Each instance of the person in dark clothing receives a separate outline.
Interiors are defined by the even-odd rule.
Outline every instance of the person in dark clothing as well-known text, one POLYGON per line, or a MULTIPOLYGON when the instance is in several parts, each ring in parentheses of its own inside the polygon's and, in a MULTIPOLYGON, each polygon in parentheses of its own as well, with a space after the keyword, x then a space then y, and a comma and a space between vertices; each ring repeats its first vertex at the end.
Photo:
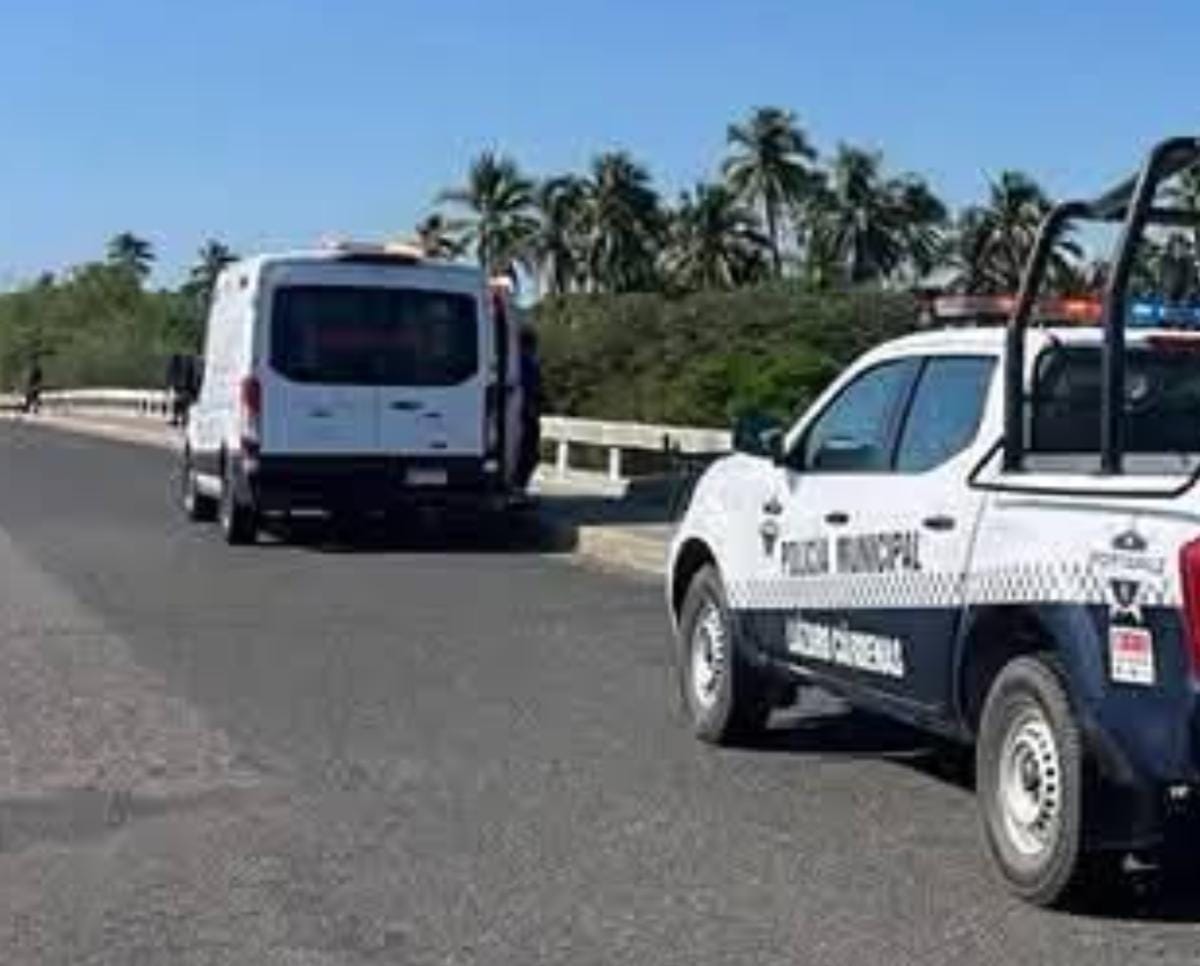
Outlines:
POLYGON ((166 387, 169 398, 171 426, 180 426, 185 422, 187 410, 193 401, 194 373, 194 361, 189 355, 173 354, 168 361, 166 377, 166 387))
POLYGON ((516 478, 518 486, 522 489, 526 489, 540 459, 540 419, 543 401, 542 380, 536 333, 531 327, 524 327, 520 334, 520 377, 522 392, 521 423, 521 441, 516 478))
POLYGON ((32 363, 27 377, 24 409, 26 413, 37 413, 40 409, 40 399, 43 381, 43 375, 40 363, 36 358, 32 363))

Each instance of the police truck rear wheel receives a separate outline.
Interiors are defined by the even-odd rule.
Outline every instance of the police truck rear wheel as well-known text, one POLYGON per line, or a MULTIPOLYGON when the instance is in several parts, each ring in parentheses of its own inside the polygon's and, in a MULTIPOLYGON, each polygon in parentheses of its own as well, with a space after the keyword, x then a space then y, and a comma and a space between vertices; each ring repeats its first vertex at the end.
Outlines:
POLYGON ((731 618, 721 581, 714 567, 706 566, 699 571, 690 584, 680 616, 677 655, 677 671, 684 704, 697 737, 712 744, 724 744, 759 733, 765 726, 771 705, 767 682, 762 672, 747 663, 736 638, 737 629, 731 618))
POLYGON ((1000 671, 992 685, 983 710, 976 751, 976 782, 984 831, 993 858, 1008 887, 1019 896, 1038 905, 1053 905, 1077 884, 1083 864, 1081 807, 1083 774, 1081 736, 1058 667, 1050 658, 1028 656, 1014 659, 1000 671))

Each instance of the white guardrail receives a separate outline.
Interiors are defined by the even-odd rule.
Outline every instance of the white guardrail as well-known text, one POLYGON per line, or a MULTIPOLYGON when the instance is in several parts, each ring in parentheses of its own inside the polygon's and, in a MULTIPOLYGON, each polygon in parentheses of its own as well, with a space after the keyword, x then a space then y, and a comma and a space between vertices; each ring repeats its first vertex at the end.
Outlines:
MULTIPOLYGON (((573 472, 572 455, 582 448, 606 451, 606 476, 613 481, 624 480, 625 465, 624 454, 630 452, 671 454, 694 457, 728 452, 731 447, 731 433, 725 430, 655 424, 604 421, 550 415, 541 418, 542 441, 554 443, 555 453, 553 468, 557 475, 565 477, 573 472)), ((40 405, 48 411, 71 413, 108 412, 133 416, 165 418, 169 414, 170 396, 165 390, 95 389, 43 392, 40 405)), ((19 404, 20 398, 10 397, 11 404, 19 404)))

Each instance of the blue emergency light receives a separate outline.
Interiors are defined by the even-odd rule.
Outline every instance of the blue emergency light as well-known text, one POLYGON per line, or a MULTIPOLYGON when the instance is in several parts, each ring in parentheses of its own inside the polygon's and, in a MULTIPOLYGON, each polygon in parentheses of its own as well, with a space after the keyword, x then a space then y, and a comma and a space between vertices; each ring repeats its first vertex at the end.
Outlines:
POLYGON ((1135 328, 1200 328, 1200 305, 1173 305, 1155 301, 1143 300, 1131 303, 1128 315, 1128 326, 1135 328))

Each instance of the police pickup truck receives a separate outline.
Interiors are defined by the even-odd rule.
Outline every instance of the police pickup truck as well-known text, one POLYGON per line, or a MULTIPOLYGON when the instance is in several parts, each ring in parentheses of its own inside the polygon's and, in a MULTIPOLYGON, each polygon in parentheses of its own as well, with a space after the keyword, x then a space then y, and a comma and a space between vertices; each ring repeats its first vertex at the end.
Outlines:
POLYGON ((734 430, 735 452, 711 466, 696 486, 668 556, 667 595, 676 634, 677 675, 692 726, 700 739, 717 744, 746 739, 804 683, 832 690, 859 706, 975 746, 977 795, 988 848, 1009 888, 1035 904, 1053 904, 1115 858, 1158 849, 1200 786, 1200 315, 1180 301, 1145 302, 1129 283, 1147 228, 1191 226, 1197 214, 1159 206, 1159 188, 1200 160, 1200 138, 1175 138, 1156 147, 1140 174, 1093 201, 1060 203, 1043 223, 1007 326, 923 331, 879 346, 856 362, 790 428, 743 422, 734 430), (1095 325, 1046 325, 1038 293, 1056 242, 1078 220, 1114 221, 1123 225, 1095 325))

